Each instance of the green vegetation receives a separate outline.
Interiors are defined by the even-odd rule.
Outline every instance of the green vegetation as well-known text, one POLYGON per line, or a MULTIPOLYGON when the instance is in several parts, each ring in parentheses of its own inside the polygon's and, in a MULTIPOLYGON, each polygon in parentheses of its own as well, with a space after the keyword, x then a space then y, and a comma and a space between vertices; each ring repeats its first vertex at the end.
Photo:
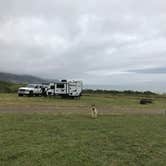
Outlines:
POLYGON ((133 115, 117 116, 101 116, 97 119, 92 119, 87 116, 79 115, 55 115, 50 113, 40 114, 19 114, 0 114, 0 161, 1 165, 8 166, 22 165, 27 166, 50 165, 65 166, 63 165, 82 166, 94 166, 127 165, 145 165, 147 166, 166 165, 166 120, 164 116, 142 116, 144 115, 137 116, 133 115))
POLYGON ((142 105, 138 104, 140 99, 148 96, 145 94, 138 95, 102 94, 84 94, 80 100, 63 99, 51 97, 18 97, 16 93, 0 93, 0 165, 5 166, 17 166, 22 165, 26 166, 53 165, 62 166, 67 165, 78 166, 98 166, 145 165, 149 166, 164 165, 166 164, 166 118, 165 114, 166 106, 166 96, 154 95, 149 96, 153 99, 153 104, 142 105), (89 107, 91 104, 95 104, 99 112, 99 117, 93 120, 90 116, 89 107))
POLYGON ((19 84, 8 82, 0 81, 0 93, 12 93, 17 92, 18 88, 24 84, 19 84))
POLYGON ((82 92, 85 94, 104 94, 119 95, 134 95, 141 96, 139 95, 150 96, 154 96, 159 95, 155 93, 150 91, 143 91, 145 92, 138 91, 126 90, 122 91, 114 90, 103 90, 99 89, 99 90, 86 89, 82 92))

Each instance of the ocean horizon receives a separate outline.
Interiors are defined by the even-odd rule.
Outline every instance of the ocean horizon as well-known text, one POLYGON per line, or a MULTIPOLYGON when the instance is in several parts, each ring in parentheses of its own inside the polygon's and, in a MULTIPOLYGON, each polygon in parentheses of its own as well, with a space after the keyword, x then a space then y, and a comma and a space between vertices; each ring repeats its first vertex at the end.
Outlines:
POLYGON ((126 90, 139 91, 149 91, 157 93, 166 93, 166 88, 163 86, 157 87, 159 86, 151 85, 142 86, 130 85, 100 85, 102 84, 97 85, 89 84, 85 84, 84 87, 84 89, 88 89, 97 90, 97 89, 104 90, 115 90, 122 91, 126 90))

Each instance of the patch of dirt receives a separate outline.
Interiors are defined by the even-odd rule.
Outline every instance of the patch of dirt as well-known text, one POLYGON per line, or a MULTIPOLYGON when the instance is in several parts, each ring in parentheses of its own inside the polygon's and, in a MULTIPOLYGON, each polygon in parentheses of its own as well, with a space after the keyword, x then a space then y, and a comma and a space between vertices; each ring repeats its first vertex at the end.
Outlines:
MULTIPOLYGON (((61 113, 83 113, 87 114, 90 113, 89 107, 85 105, 75 106, 65 106, 47 105, 17 105, 13 104, 9 105, 1 104, 0 107, 0 112, 2 113, 6 113, 11 112, 9 113, 16 112, 33 113, 42 112, 40 113, 44 112, 61 113)), ((101 114, 161 114, 166 115, 166 111, 164 110, 153 110, 141 109, 123 108, 119 107, 115 108, 106 107, 108 108, 101 107, 99 108, 97 108, 100 115, 101 114)))

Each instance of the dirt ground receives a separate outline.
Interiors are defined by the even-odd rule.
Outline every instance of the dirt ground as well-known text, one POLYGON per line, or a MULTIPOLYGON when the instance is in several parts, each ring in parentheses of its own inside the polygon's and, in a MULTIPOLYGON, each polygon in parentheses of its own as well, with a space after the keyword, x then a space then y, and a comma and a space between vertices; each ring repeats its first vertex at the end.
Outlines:
POLYGON ((102 95, 98 95, 84 96, 79 100, 66 100, 54 98, 32 97, 34 98, 22 97, 18 97, 17 94, 0 94, 0 113, 13 113, 17 112, 28 113, 43 113, 66 114, 68 113, 73 114, 71 113, 78 114, 89 114, 90 112, 90 105, 95 103, 99 114, 152 114, 161 114, 166 115, 166 98, 154 98, 154 102, 153 104, 141 105, 139 103, 139 98, 136 96, 115 96, 107 95, 109 96, 102 95))
MULTIPOLYGON (((69 113, 88 114, 90 113, 90 111, 89 107, 85 105, 79 106, 65 106, 47 105, 23 105, 13 104, 9 105, 1 104, 0 107, 0 112, 3 113, 12 113, 16 112, 31 113, 48 113, 46 112, 53 113, 62 113, 66 114, 69 113)), ((111 107, 98 107, 98 113, 102 115, 103 114, 161 114, 166 115, 166 111, 164 110, 157 110, 153 109, 149 110, 145 109, 141 109, 135 108, 136 109, 127 108, 123 108, 119 107, 115 108, 111 107)))

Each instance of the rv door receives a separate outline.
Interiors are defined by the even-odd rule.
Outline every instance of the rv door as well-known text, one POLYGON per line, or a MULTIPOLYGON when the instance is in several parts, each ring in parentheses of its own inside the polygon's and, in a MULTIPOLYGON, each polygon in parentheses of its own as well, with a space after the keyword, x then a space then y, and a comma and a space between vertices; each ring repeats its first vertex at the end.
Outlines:
POLYGON ((67 94, 67 83, 63 82, 55 84, 55 93, 58 94, 67 94))

